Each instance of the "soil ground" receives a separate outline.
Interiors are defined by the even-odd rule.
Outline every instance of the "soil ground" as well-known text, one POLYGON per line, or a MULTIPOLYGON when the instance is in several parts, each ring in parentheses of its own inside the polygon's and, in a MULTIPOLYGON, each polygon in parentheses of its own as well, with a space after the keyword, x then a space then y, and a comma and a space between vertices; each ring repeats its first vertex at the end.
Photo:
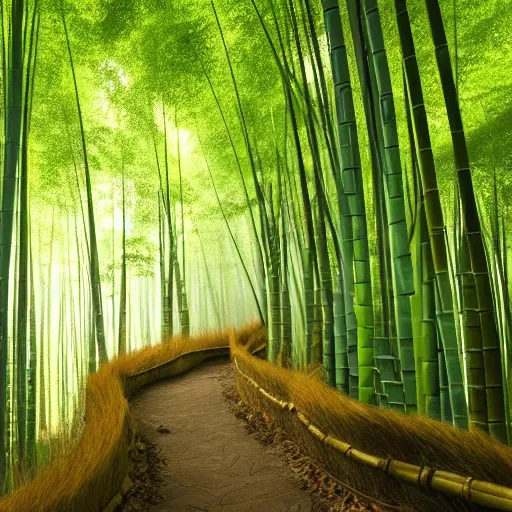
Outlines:
POLYGON ((124 512, 145 510, 165 512, 289 512, 366 511, 385 512, 382 508, 362 501, 319 470, 312 461, 275 426, 267 415, 253 412, 239 400, 234 384, 233 369, 227 361, 212 361, 180 377, 160 382, 140 392, 130 405, 139 436, 131 453, 132 465, 131 477, 134 483, 123 506, 124 512))

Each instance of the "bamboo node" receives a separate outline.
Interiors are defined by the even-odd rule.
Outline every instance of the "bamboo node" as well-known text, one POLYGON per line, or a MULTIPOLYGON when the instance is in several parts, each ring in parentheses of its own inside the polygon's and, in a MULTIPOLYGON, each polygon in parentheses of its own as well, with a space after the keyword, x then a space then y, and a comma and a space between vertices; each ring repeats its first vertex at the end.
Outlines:
POLYGON ((345 450, 344 455, 348 457, 349 459, 352 458, 352 452, 353 448, 351 445, 345 450))
POLYGON ((467 500, 471 502, 471 486, 473 479, 473 477, 468 477, 465 481, 462 486, 462 497, 467 500))
POLYGON ((385 459, 381 459, 378 461, 378 465, 379 469, 381 469, 383 473, 387 475, 388 474, 390 465, 393 459, 392 458, 389 458, 385 459))
POLYGON ((426 466, 422 466, 418 474, 417 482, 419 486, 423 487, 428 489, 430 486, 432 478, 436 470, 433 468, 426 466))

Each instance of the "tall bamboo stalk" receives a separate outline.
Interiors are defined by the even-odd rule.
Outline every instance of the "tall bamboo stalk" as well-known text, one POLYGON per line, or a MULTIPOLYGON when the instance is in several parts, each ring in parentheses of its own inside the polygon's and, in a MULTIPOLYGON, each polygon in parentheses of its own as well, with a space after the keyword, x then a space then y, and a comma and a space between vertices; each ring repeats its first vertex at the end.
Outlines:
POLYGON ((74 86, 75 95, 80 129, 82 150, 83 154, 86 186, 88 212, 90 247, 91 290, 94 315, 94 321, 99 358, 102 364, 108 361, 108 357, 105 338, 104 322, 99 264, 93 201, 91 180, 86 143, 85 131, 79 97, 77 80, 72 55, 70 41, 64 11, 62 11, 62 21, 64 29, 74 86))
POLYGON ((261 291, 263 304, 262 309, 266 320, 267 316, 267 299, 265 267, 263 252, 263 242, 258 232, 250 199, 238 152, 235 145, 231 131, 218 96, 208 73, 199 54, 198 59, 201 65, 204 74, 219 111, 236 162, 237 170, 241 180, 244 193, 245 202, 249 216, 252 230, 250 230, 255 241, 255 248, 257 256, 258 284, 261 291))
POLYGON ((165 105, 162 105, 164 133, 164 155, 165 177, 165 196, 162 189, 162 194, 165 199, 165 208, 167 223, 168 245, 168 267, 167 278, 166 301, 166 309, 167 317, 164 319, 165 339, 173 335, 173 298, 174 276, 174 257, 175 233, 173 230, 171 206, 171 194, 169 174, 168 149, 167 136, 167 127, 165 105))
POLYGON ((126 352, 126 328, 127 306, 127 273, 126 250, 126 227, 125 182, 125 176, 124 167, 123 165, 122 170, 122 227, 123 231, 122 236, 122 250, 121 273, 120 303, 119 310, 119 324, 118 347, 118 353, 122 354, 126 352))
MULTIPOLYGON (((464 280, 470 285, 463 288, 463 314, 464 336, 469 392, 469 410, 470 424, 487 430, 494 437, 503 442, 508 442, 501 359, 501 349, 498 334, 487 261, 480 219, 473 187, 469 158, 456 85, 452 68, 449 49, 442 16, 438 0, 430 0, 426 2, 428 16, 451 134, 460 195, 464 242, 470 261, 470 267, 464 280)), ((405 0, 398 5, 405 9, 405 0)))
MULTIPOLYGON (((422 189, 424 197, 425 210, 439 297, 437 302, 439 310, 438 323, 446 365, 453 422, 456 426, 467 427, 468 416, 457 343, 457 334, 455 326, 452 289, 450 279, 449 259, 446 242, 444 221, 437 181, 435 166, 420 76, 415 53, 415 49, 405 0, 396 0, 395 4, 409 101, 411 109, 422 189)), ((373 11, 368 9, 365 15, 371 19, 373 11)))
POLYGON ((160 308, 161 312, 161 323, 160 336, 162 341, 166 339, 167 333, 167 329, 165 324, 165 320, 168 314, 167 310, 166 289, 165 251, 165 242, 164 238, 165 228, 165 220, 162 211, 162 203, 164 201, 161 188, 157 195, 158 209, 159 235, 159 259, 160 281, 160 292, 161 304, 160 308))
POLYGON ((190 320, 187 296, 186 277, 185 229, 183 199, 182 168, 182 164, 180 138, 179 128, 176 113, 177 147, 178 163, 179 183, 181 226, 182 248, 182 255, 181 276, 180 273, 177 244, 175 251, 175 259, 177 266, 177 284, 179 281, 178 291, 179 297, 181 333, 182 337, 188 337, 190 332, 190 320))
POLYGON ((9 420, 5 415, 7 403, 7 374, 9 317, 8 313, 10 274, 13 228, 17 168, 20 157, 20 148, 22 117, 23 63, 23 50, 22 46, 23 32, 24 0, 12 0, 8 40, 8 58, 4 84, 4 93, 6 112, 4 119, 4 129, 6 136, 6 143, 4 147, 4 167, 2 181, 2 192, 0 238, 0 391, 0 495, 5 489, 7 464, 6 451, 6 424, 9 420))
POLYGON ((37 380, 38 363, 37 358, 37 341, 35 291, 35 279, 32 252, 32 247, 31 245, 29 258, 30 260, 30 298, 29 321, 29 350, 27 402, 27 432, 26 455, 27 465, 30 469, 31 475, 35 474, 37 463, 37 416, 36 412, 37 380))
POLYGON ((415 201, 414 214, 412 218, 411 252, 414 264, 415 293, 411 298, 411 309, 413 321, 414 344, 416 365, 416 383, 418 412, 432 418, 452 422, 450 399, 447 386, 446 366, 444 356, 438 335, 436 302, 436 278, 433 265, 432 255, 425 211, 423 194, 421 190, 417 154, 410 105, 408 99, 407 84, 404 76, 404 92, 406 117, 411 155, 411 166, 413 174, 415 201))
POLYGON ((324 17, 329 44, 337 110, 339 145, 341 156, 341 182, 349 203, 349 212, 352 230, 351 246, 354 271, 353 275, 355 295, 354 306, 357 322, 357 350, 359 386, 359 399, 364 402, 375 403, 374 374, 373 310, 370 267, 365 208, 365 202, 357 130, 347 54, 338 4, 336 0, 323 0, 324 17))

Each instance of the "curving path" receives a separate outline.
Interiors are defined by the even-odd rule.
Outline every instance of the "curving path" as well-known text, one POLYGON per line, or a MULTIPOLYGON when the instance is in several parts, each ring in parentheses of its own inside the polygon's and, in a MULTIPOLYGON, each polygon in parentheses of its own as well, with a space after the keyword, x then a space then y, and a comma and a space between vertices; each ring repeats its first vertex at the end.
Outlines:
POLYGON ((222 393, 221 379, 229 364, 224 361, 212 361, 180 377, 160 382, 140 392, 131 403, 132 413, 143 436, 158 446, 167 462, 160 491, 164 498, 163 502, 150 509, 154 511, 171 512, 207 511, 218 512, 307 512, 312 511, 311 498, 307 491, 301 490, 283 472, 284 462, 247 433, 242 422, 234 417, 222 393))

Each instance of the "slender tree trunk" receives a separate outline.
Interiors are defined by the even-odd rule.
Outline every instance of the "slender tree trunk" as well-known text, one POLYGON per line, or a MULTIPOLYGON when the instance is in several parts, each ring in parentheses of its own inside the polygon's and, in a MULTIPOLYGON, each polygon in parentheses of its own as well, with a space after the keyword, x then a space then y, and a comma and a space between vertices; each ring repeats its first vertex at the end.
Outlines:
POLYGON ((37 344, 36 321, 35 287, 34 285, 35 281, 32 252, 32 248, 30 248, 30 306, 29 329, 29 340, 30 352, 29 361, 28 384, 27 421, 27 444, 26 448, 27 458, 27 463, 32 476, 35 474, 37 458, 36 442, 37 444, 36 417, 37 376, 37 344))
POLYGON ((122 220, 123 224, 122 245, 121 283, 120 296, 119 319, 118 353, 122 354, 126 352, 126 314, 127 301, 126 292, 127 278, 126 271, 127 273, 126 256, 126 229, 125 206, 125 192, 124 169, 123 167, 122 174, 122 220))
MULTIPOLYGON (((173 298, 174 276, 174 268, 173 253, 175 241, 172 222, 171 203, 168 157, 166 115, 165 108, 163 108, 164 136, 164 153, 165 173, 165 208, 167 220, 168 246, 168 270, 167 277, 166 306, 167 317, 164 322, 166 334, 165 339, 172 337, 174 332, 173 325, 173 298)), ((164 193, 162 189, 162 196, 164 193)))
POLYGON ((47 358, 47 372, 48 378, 47 382, 48 402, 48 432, 51 433, 52 421, 52 374, 51 355, 50 344, 52 337, 52 283, 53 252, 55 228, 55 214, 53 209, 52 214, 52 221, 50 241, 50 250, 48 271, 47 288, 47 338, 48 342, 46 354, 47 358))
MULTIPOLYGON (((433 41, 436 51, 436 57, 450 128, 460 195, 460 202, 463 221, 463 246, 469 258, 469 267, 463 278, 463 282, 467 281, 469 286, 463 286, 463 322, 469 392, 469 409, 470 425, 482 428, 504 443, 508 442, 501 358, 501 349, 498 334, 485 248, 469 162, 469 158, 459 102, 456 80, 453 73, 443 20, 438 0, 427 0, 426 5, 433 41), (481 377, 482 371, 484 375, 483 387, 481 377)), ((396 0, 397 14, 403 18, 407 15, 405 0, 396 0), (398 14, 400 9, 405 9, 405 14, 398 14)))
MULTIPOLYGON (((185 226, 184 219, 183 196, 182 171, 182 161, 181 154, 180 135, 178 123, 176 115, 177 145, 180 199, 181 228, 182 246, 182 263, 181 268, 182 274, 179 279, 180 284, 178 288, 178 293, 181 297, 180 302, 180 313, 181 335, 184 337, 189 337, 190 329, 190 320, 187 296, 186 277, 186 264, 185 241, 185 226)), ((177 284, 180 271, 178 256, 178 249, 176 245, 177 278, 177 284)))
POLYGON ((159 257, 160 279, 161 316, 160 336, 162 341, 166 340, 168 335, 168 328, 166 324, 168 316, 167 306, 168 307, 166 295, 166 281, 165 258, 165 246, 164 225, 165 221, 162 212, 162 203, 164 200, 159 190, 157 201, 158 201, 159 223, 159 257))
POLYGON ((96 333, 96 339, 100 363, 102 364, 108 361, 108 356, 105 339, 104 319, 102 302, 101 283, 99 268, 98 250, 97 243, 91 180, 87 153, 85 133, 79 97, 77 81, 73 62, 69 36, 65 19, 64 11, 62 11, 62 20, 65 33, 68 52, 73 79, 80 129, 84 164, 87 198, 89 227, 90 251, 91 288, 94 316, 94 322, 96 333))
POLYGON ((328 0, 323 2, 324 12, 327 16, 326 23, 328 30, 332 69, 336 95, 342 168, 341 179, 344 191, 351 204, 349 211, 353 234, 352 252, 354 267, 354 303, 357 321, 357 350, 359 386, 359 399, 364 402, 375 403, 374 374, 375 363, 374 354, 373 311, 369 254, 366 223, 365 204, 359 147, 348 61, 342 26, 338 7, 328 10, 330 3, 328 0))
MULTIPOLYGON (((40 310, 41 312, 39 326, 40 324, 39 361, 39 431, 44 432, 47 430, 47 418, 46 395, 45 354, 45 314, 46 310, 45 297, 45 287, 41 262, 39 267, 40 279, 40 293, 41 301, 40 310)), ((41 235, 39 232, 39 257, 41 258, 42 253, 41 246, 41 235)))
POLYGON ((8 307, 14 212, 14 208, 16 193, 16 179, 18 162, 20 158, 20 145, 22 118, 23 50, 22 48, 24 0, 12 0, 9 36, 9 59, 7 65, 7 73, 3 75, 6 79, 4 83, 4 98, 6 98, 6 114, 4 118, 4 127, 7 140, 4 149, 4 165, 2 191, 0 239, 0 389, 0 495, 5 489, 7 464, 6 453, 6 423, 10 419, 6 416, 7 396, 7 365, 9 321, 8 307))
POLYGON ((111 303, 112 311, 112 335, 113 345, 115 345, 116 332, 115 313, 115 189, 113 184, 112 187, 112 305, 111 303))
MULTIPOLYGON (((461 368, 458 352, 453 293, 450 278, 450 268, 444 221, 429 130, 421 83, 407 10, 404 3, 398 0, 395 4, 408 93, 408 98, 411 108, 417 154, 421 156, 418 161, 425 206, 426 217, 437 284, 438 296, 437 304, 439 329, 446 365, 453 421, 456 426, 468 427, 468 414, 461 368)), ((374 16, 373 11, 367 13, 368 18, 374 16)))
MULTIPOLYGON (((260 227, 264 259, 267 271, 266 282, 269 278, 268 271, 271 265, 269 250, 270 243, 269 238, 270 227, 265 205, 265 197, 260 183, 257 174, 256 162, 243 107, 240 96, 238 86, 224 34, 215 6, 214 1, 212 0, 211 4, 219 31, 225 54, 237 103, 237 110, 240 117, 242 134, 244 138, 245 145, 255 188, 259 214, 260 222, 260 227)), ((272 347, 270 342, 275 340, 270 340, 267 349, 267 356, 276 357, 279 348, 274 342, 272 347)), ((265 293, 264 304, 265 308, 262 319, 264 324, 267 316, 267 298, 265 293)), ((274 305, 274 312, 277 307, 274 305)))

